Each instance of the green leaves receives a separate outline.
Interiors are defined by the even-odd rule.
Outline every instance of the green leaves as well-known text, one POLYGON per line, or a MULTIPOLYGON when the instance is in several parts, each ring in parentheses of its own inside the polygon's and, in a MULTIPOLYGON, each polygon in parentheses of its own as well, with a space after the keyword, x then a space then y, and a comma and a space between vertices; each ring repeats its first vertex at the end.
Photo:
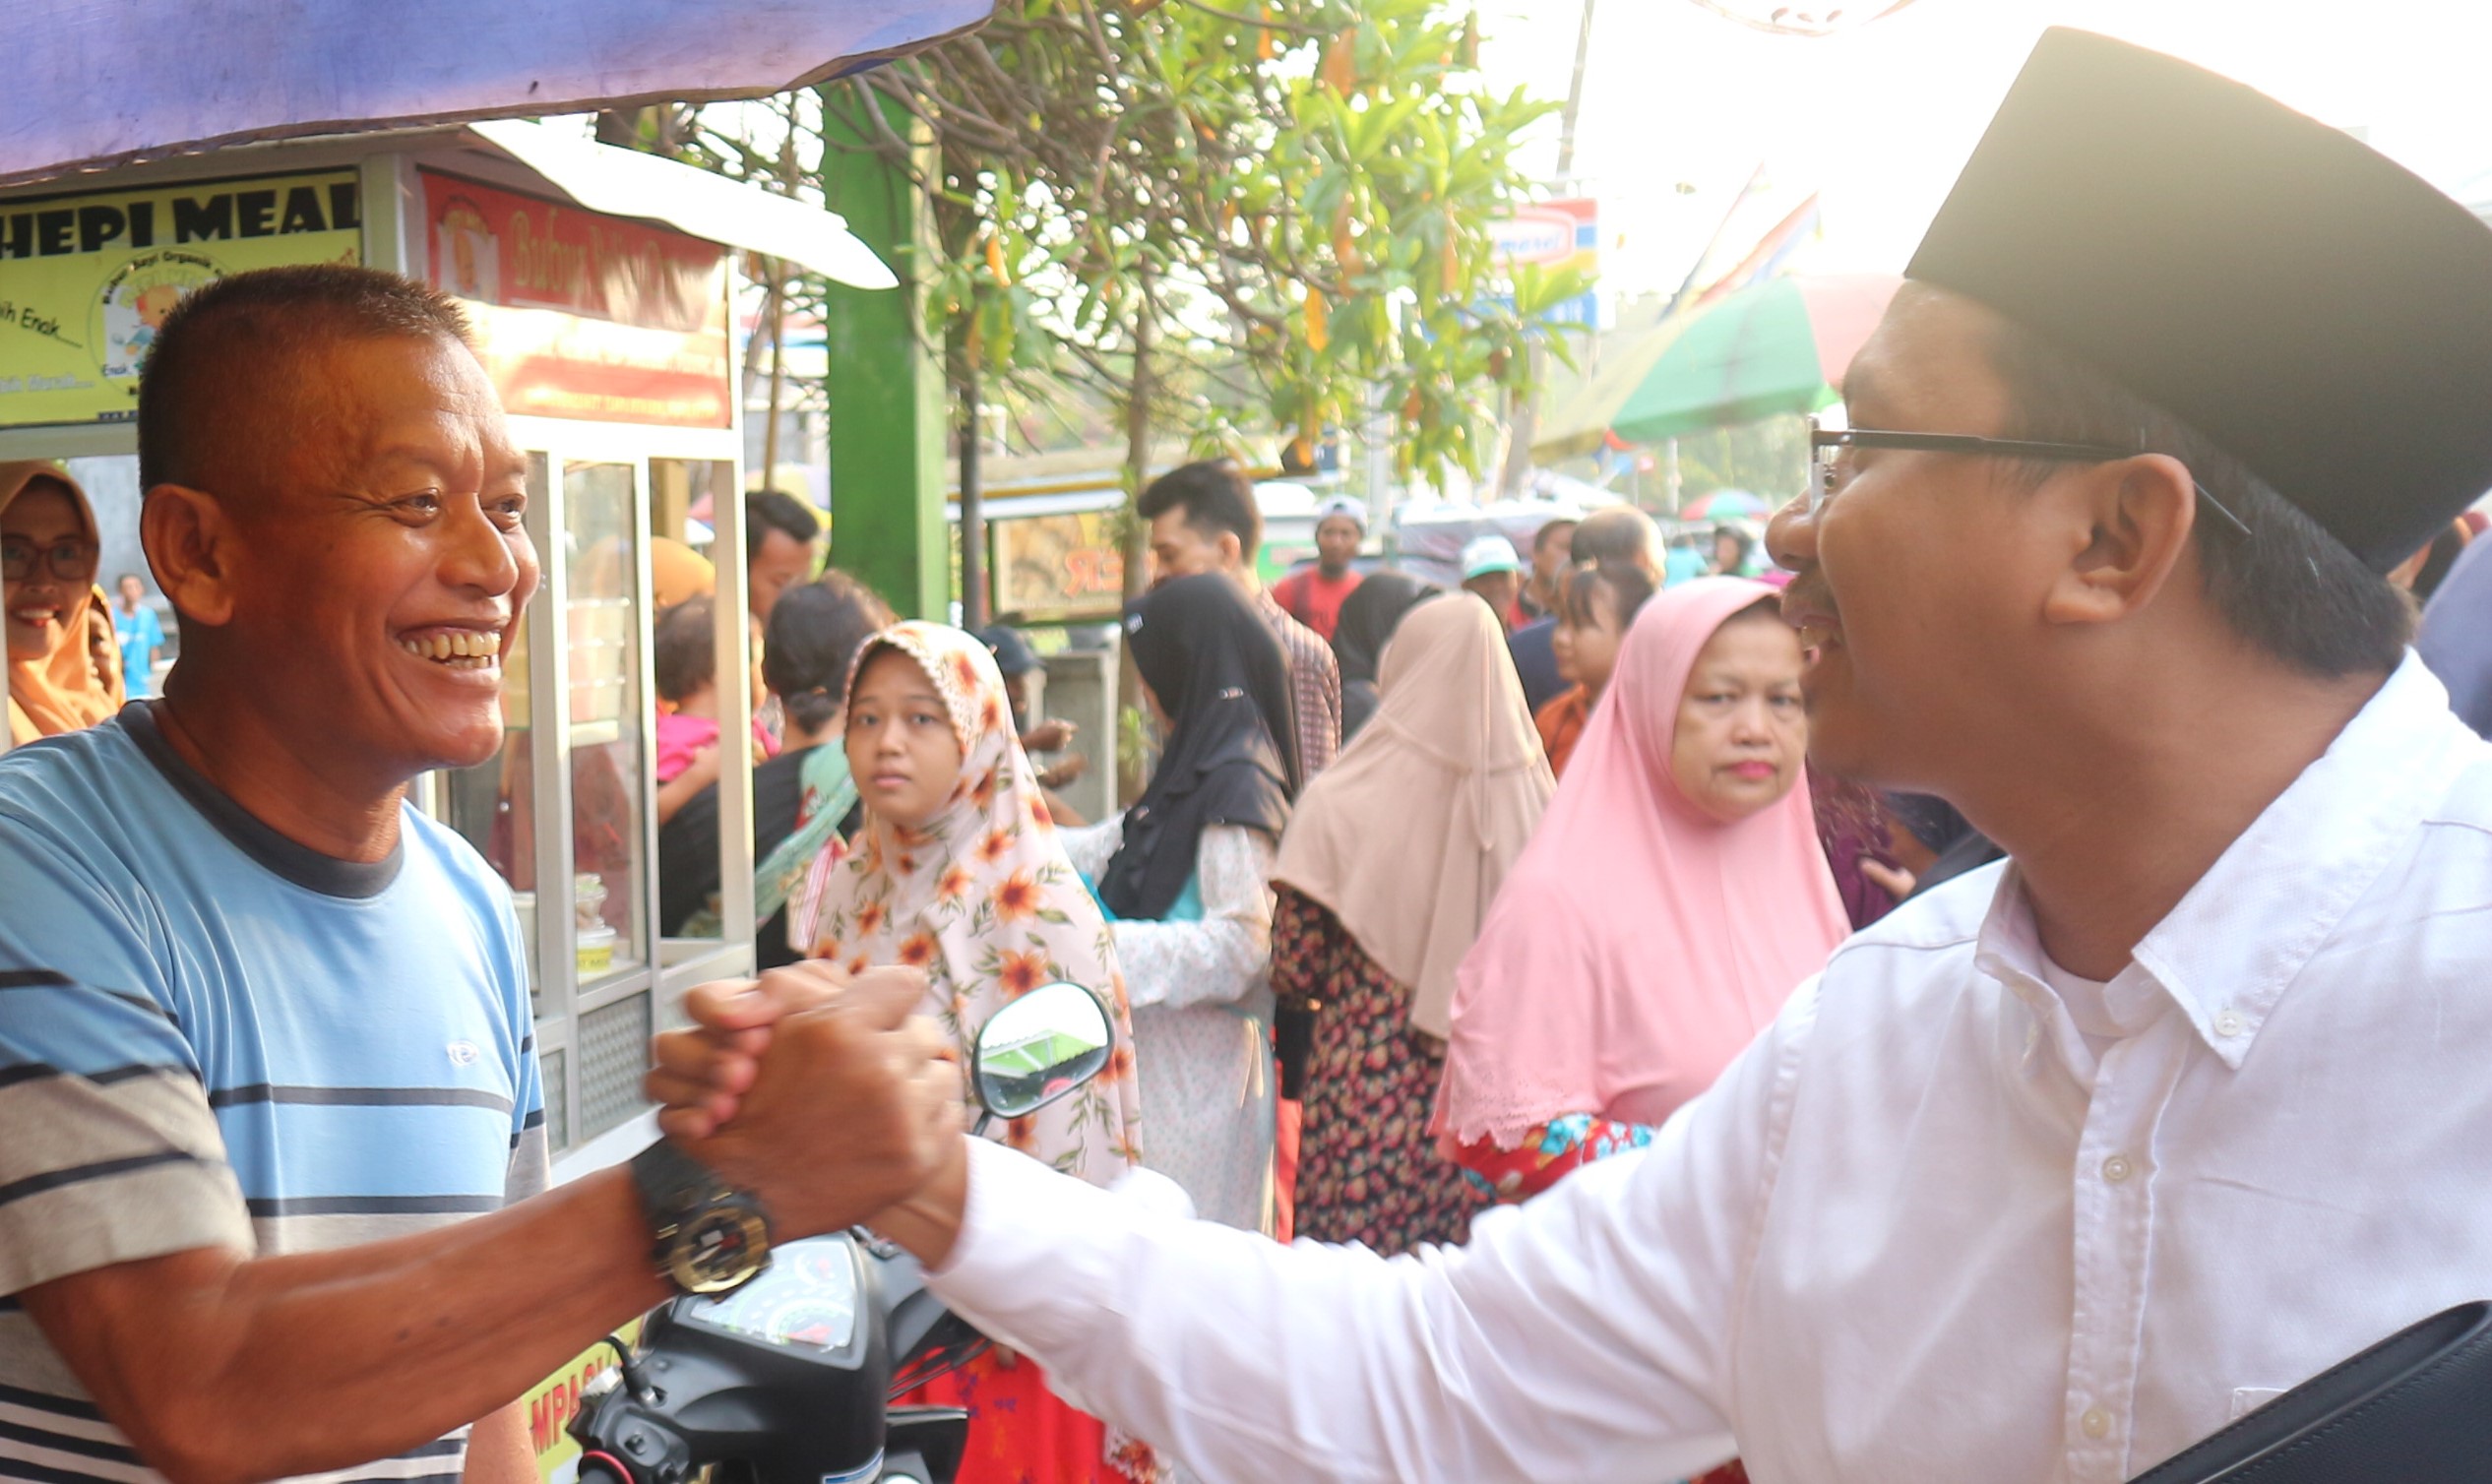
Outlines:
MULTIPOLYGON (((1159 437, 1232 449, 1249 436, 1279 442, 1362 415, 1372 394, 1396 417, 1390 438, 1406 472, 1479 465, 1488 415, 1529 377, 1532 345, 1557 342, 1541 312, 1584 289, 1577 278, 1519 268, 1509 281, 1488 247, 1487 226, 1526 191, 1512 155, 1519 135, 1555 105, 1485 89, 1476 70, 1476 17, 1445 0, 1016 0, 979 31, 819 92, 823 104, 893 122, 869 147, 920 180, 935 223, 929 260, 918 266, 927 340, 943 346, 957 386, 975 372, 989 394, 1059 406, 1067 383, 1088 386, 1119 405, 1141 397, 1159 437), (1136 377, 1136 344, 1152 345, 1148 372, 1136 377)), ((700 141, 720 172, 756 179, 780 167, 766 151, 711 131, 700 141)))

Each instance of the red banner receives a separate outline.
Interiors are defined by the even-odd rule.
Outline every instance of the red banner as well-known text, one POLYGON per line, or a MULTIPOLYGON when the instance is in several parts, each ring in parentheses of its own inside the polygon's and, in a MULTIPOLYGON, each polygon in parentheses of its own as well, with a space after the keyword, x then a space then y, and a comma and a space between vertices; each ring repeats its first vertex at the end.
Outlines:
POLYGON ((723 247, 685 234, 424 170, 423 179, 430 283, 465 300, 477 328, 482 356, 510 414, 718 428, 731 426, 733 385, 723 247))

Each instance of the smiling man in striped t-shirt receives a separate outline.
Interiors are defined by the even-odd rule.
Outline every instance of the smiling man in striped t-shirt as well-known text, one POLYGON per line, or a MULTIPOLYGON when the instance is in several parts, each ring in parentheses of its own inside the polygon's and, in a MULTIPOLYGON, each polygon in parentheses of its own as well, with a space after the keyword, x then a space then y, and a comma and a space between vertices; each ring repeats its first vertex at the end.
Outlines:
POLYGON ((0 1477, 227 1484, 283 1476, 519 1483, 534 1472, 514 1398, 596 1337, 668 1296, 656 1254, 676 1254, 701 1190, 766 1223, 742 1251, 861 1220, 917 1184, 958 1114, 959 1075, 928 1060, 940 1033, 902 1023, 923 980, 857 981, 832 1014, 771 1043, 778 1112, 687 1155, 669 1146, 545 1194, 545 1142, 522 945, 507 891, 470 847, 404 800, 415 775, 492 758, 502 736, 499 658, 538 579, 525 525, 525 465, 452 303, 405 279, 329 266, 241 275, 196 292, 163 327, 142 385, 139 418, 146 549, 185 639, 163 698, 0 760, 0 1477))

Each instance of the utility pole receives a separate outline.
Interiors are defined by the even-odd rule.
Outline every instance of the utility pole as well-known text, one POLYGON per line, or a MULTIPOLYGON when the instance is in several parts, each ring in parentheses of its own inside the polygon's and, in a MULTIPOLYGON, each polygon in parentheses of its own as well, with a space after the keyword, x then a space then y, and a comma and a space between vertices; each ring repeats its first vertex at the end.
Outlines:
POLYGON ((826 202, 902 278, 896 291, 864 291, 834 283, 827 289, 826 322, 831 408, 828 439, 834 501, 832 561, 879 592, 902 616, 946 620, 952 595, 945 496, 950 420, 940 356, 927 350, 921 315, 933 240, 930 214, 917 182, 931 171, 931 134, 902 108, 844 84, 822 87, 827 144, 821 168, 826 202), (913 169, 888 163, 874 152, 881 131, 864 109, 884 107, 883 127, 901 133, 920 152, 913 169))
POLYGON ((1570 88, 1561 117, 1561 134, 1554 175, 1556 184, 1562 189, 1569 187, 1573 171, 1576 132, 1582 99, 1591 34, 1595 0, 1584 0, 1570 88))

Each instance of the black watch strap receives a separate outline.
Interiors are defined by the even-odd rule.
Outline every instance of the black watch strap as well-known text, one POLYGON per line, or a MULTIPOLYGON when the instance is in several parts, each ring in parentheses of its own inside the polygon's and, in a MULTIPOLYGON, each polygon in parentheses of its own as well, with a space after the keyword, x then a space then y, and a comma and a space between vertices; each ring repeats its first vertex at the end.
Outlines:
POLYGON ((691 1210, 730 1189, 716 1172, 663 1137, 642 1150, 629 1162, 633 1178, 654 1234, 676 1224, 691 1210))
POLYGON ((685 1293, 717 1293, 731 1290, 769 1267, 770 1221, 758 1198, 733 1186, 691 1154, 662 1138, 634 1156, 629 1165, 652 1235, 651 1259, 654 1269, 685 1293))

